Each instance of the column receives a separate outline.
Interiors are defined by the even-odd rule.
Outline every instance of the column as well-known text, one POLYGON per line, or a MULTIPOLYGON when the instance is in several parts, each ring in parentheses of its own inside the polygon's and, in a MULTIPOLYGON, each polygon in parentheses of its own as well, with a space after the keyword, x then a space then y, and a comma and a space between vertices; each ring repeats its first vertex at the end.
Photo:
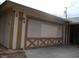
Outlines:
POLYGON ((24 50, 25 46, 24 48, 25 43, 25 39, 26 41, 25 37, 26 25, 26 21, 27 19, 25 14, 23 14, 24 19, 22 21, 22 31, 21 42, 21 49, 22 47, 24 50))
POLYGON ((15 49, 16 49, 16 45, 17 39, 17 35, 18 23, 18 19, 19 21, 18 16, 18 12, 16 10, 15 14, 14 23, 13 35, 13 41, 12 48, 15 49))

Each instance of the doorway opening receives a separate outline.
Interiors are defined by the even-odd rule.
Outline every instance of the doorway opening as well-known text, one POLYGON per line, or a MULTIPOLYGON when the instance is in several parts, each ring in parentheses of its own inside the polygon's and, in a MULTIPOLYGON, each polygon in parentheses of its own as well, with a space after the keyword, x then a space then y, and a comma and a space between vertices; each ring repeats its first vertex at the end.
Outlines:
POLYGON ((77 45, 79 45, 79 24, 71 24, 70 27, 70 44, 77 45))

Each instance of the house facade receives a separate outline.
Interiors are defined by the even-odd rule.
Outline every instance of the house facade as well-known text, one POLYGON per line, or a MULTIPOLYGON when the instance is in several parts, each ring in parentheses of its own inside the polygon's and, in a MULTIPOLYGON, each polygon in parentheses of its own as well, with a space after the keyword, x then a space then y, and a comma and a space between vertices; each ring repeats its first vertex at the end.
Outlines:
POLYGON ((62 19, 62 18, 52 15, 49 14, 44 12, 40 11, 24 6, 11 1, 5 1, 4 3, 0 5, 0 44, 1 44, 7 48, 15 49, 26 48, 26 49, 31 48, 47 47, 56 46, 62 45, 69 44, 69 22, 62 19))

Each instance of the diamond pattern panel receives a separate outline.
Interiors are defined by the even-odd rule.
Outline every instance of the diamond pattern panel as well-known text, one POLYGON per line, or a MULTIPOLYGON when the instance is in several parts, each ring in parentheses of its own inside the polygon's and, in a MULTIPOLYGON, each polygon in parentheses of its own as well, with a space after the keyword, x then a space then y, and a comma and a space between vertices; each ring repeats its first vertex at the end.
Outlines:
POLYGON ((26 48, 31 48, 44 47, 55 46, 58 45, 56 46, 60 45, 59 46, 63 43, 62 38, 29 38, 25 41, 27 41, 26 44, 26 48))

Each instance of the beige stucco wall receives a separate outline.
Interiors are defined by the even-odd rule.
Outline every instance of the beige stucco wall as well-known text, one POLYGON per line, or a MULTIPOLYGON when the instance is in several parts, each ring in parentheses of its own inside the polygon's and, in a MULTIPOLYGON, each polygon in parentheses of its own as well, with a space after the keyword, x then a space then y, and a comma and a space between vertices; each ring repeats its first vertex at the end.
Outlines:
POLYGON ((10 23, 11 17, 10 18, 11 14, 8 12, 4 12, 3 15, 0 16, 0 43, 6 47, 8 48, 9 46, 10 33, 10 27, 11 21, 10 23))
POLYGON ((53 23, 45 22, 32 19, 28 19, 28 33, 27 37, 62 37, 62 25, 57 24, 53 23))

